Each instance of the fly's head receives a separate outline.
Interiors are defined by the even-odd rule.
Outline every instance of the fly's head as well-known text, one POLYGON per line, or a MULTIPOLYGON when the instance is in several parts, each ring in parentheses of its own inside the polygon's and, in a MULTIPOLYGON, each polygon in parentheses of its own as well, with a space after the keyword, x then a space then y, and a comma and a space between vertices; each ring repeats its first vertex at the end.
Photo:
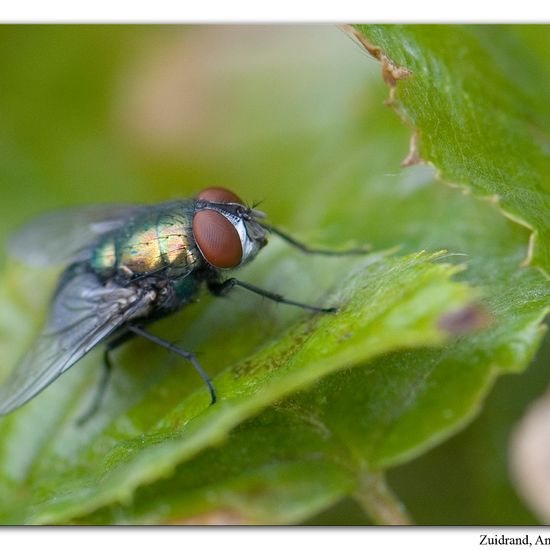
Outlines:
POLYGON ((244 205, 243 201, 231 191, 220 187, 211 187, 199 192, 195 202, 195 210, 192 225, 193 236, 200 251, 205 260, 216 269, 222 269, 235 268, 248 262, 255 257, 261 248, 267 244, 266 232, 258 221, 265 217, 264 213, 244 205))

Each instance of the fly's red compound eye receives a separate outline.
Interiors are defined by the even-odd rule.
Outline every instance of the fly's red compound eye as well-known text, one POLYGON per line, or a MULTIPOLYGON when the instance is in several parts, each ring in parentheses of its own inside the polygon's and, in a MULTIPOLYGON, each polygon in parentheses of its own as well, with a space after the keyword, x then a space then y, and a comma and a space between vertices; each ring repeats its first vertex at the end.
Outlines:
MULTIPOLYGON (((208 263, 217 268, 230 268, 238 266, 242 259, 242 247, 240 237, 237 231, 231 222, 220 213, 214 210, 200 210, 195 215, 192 224, 192 229, 195 240, 202 254, 208 263)), ((200 196, 198 197, 204 200, 211 200, 200 196)))
POLYGON ((226 188, 220 187, 210 187, 203 190, 199 193, 197 197, 199 200, 203 200, 212 202, 225 203, 234 203, 243 204, 242 200, 234 193, 226 188))

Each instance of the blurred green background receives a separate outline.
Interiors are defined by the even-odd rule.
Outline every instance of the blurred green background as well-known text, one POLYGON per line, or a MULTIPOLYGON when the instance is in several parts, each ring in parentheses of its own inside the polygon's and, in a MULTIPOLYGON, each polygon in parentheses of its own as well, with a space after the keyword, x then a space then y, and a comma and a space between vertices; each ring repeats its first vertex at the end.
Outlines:
MULTIPOLYGON (((204 186, 225 185, 250 202, 261 199, 272 220, 303 235, 312 235, 330 244, 357 238, 355 219, 367 214, 385 220, 386 211, 369 212, 367 189, 364 197, 341 194, 337 184, 343 171, 351 171, 351 177, 359 178, 358 162, 386 188, 399 177, 406 181, 399 189, 402 194, 426 183, 426 176, 414 169, 404 176, 400 164, 407 152, 409 132, 383 103, 388 93, 380 78, 379 66, 336 27, 118 26, 16 26, 0 26, 0 182, 1 196, 0 236, 2 240, 20 224, 37 213, 67 205, 116 201, 149 202, 192 195, 204 186), (315 201, 333 200, 351 212, 346 225, 315 215, 315 201)), ((508 436, 529 402, 545 390, 550 343, 547 339, 537 358, 518 384, 515 376, 500 377, 481 415, 464 431, 422 457, 389 472, 389 482, 419 524, 517 524, 537 522, 516 495, 508 477, 508 436)), ((310 520, 309 524, 368 523, 363 513, 350 499, 310 520)), ((378 247, 393 246, 391 232, 365 237, 378 247)), ((410 224, 411 243, 429 243, 433 237, 419 234, 422 229, 410 224)), ((432 203, 425 208, 434 217, 445 210, 432 203)))
MULTIPOLYGON (((249 200, 264 199, 274 219, 289 218, 289 212, 300 210, 296 198, 312 181, 311 164, 329 162, 322 154, 332 148, 333 135, 350 122, 341 112, 364 114, 364 86, 377 67, 365 58, 341 32, 334 28, 297 27, 5 26, 0 29, 2 84, 0 91, 0 164, 3 198, 2 235, 37 212, 69 204, 117 201, 154 201, 192 194, 206 185, 227 185, 249 200), (299 172, 288 178, 288 164, 302 164, 299 172)), ((372 106, 378 109, 383 88, 378 84, 372 106)))

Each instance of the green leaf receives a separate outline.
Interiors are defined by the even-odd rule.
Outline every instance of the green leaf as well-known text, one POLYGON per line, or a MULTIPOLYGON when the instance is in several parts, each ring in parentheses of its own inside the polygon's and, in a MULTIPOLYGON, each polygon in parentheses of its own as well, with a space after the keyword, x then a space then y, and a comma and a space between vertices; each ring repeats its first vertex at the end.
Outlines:
MULTIPOLYGON (((215 407, 208 407, 208 393, 201 387, 182 399, 182 390, 174 383, 182 376, 174 368, 164 381, 145 393, 137 406, 129 408, 136 395, 127 389, 104 407, 88 429, 79 429, 75 422, 95 377, 89 370, 73 370, 64 384, 56 384, 22 410, 2 420, 4 479, 9 484, 22 485, 14 495, 5 495, 0 510, 8 522, 16 522, 23 516, 28 523, 59 522, 103 504, 128 497, 135 486, 167 474, 178 463, 224 437, 229 430, 264 407, 336 370, 351 367, 392 349, 440 344, 446 332, 437 326, 443 314, 459 310, 470 302, 471 294, 466 286, 448 281, 457 268, 433 262, 434 257, 417 254, 400 259, 369 258, 358 263, 338 289, 330 295, 330 302, 339 304, 341 309, 337 315, 315 315, 292 324, 274 340, 249 357, 222 371, 213 381, 221 398, 215 407), (34 422, 41 425, 32 438, 27 427, 34 422), (63 454, 72 447, 71 456, 63 459, 63 454)), ((226 328, 220 326, 220 331, 212 330, 202 343, 207 351, 201 360, 208 372, 215 372, 215 366, 227 351, 214 346, 226 328)), ((234 320, 245 333, 256 319, 250 313, 249 307, 241 308, 234 320)), ((218 317, 226 320, 236 316, 227 310, 235 306, 212 304, 218 317)), ((17 294, 18 272, 9 295, 17 294)), ((205 320, 196 318, 190 333, 205 320)))
POLYGON ((407 76, 398 75, 394 96, 395 109, 417 133, 420 158, 434 164, 443 180, 463 187, 497 204, 507 216, 532 230, 528 261, 550 273, 550 210, 548 173, 550 169, 549 143, 550 109, 544 97, 550 86, 550 71, 546 60, 550 45, 547 30, 544 26, 455 26, 449 25, 357 26, 364 37, 383 52, 385 66, 405 68, 410 72, 407 76))
MULTIPOLYGON (((73 423, 92 398, 102 356, 96 351, 21 410, 0 421, 0 521, 15 523, 79 523, 210 522, 291 523, 305 520, 352 494, 376 522, 403 523, 408 517, 384 483, 384 470, 421 454, 462 428, 478 411, 497 374, 523 371, 538 347, 549 296, 547 280, 533 268, 519 268, 527 249, 528 232, 503 218, 496 209, 434 182, 433 173, 421 167, 399 169, 409 134, 392 113, 381 106, 386 90, 368 74, 373 65, 336 31, 286 30, 267 57, 264 33, 246 35, 263 46, 241 49, 237 38, 207 48, 217 33, 168 35, 156 34, 158 71, 141 68, 121 104, 134 105, 135 126, 119 128, 129 152, 106 136, 100 149, 132 160, 112 168, 100 154, 95 163, 128 186, 138 171, 137 199, 152 200, 197 191, 197 185, 225 183, 250 200, 262 198, 271 218, 313 244, 371 243, 376 251, 401 246, 398 256, 376 252, 366 258, 306 258, 273 239, 262 255, 238 276, 277 292, 309 302, 344 306, 336 317, 312 316, 269 304, 241 292, 223 301, 207 299, 154 326, 156 333, 198 352, 202 365, 212 375, 221 400, 208 408, 208 393, 189 366, 142 341, 131 342, 114 357, 117 367, 104 407, 83 430, 73 423), (151 87, 164 92, 148 98, 172 114, 168 130, 152 125, 158 111, 139 99, 151 87), (203 70, 197 80, 170 78, 184 66, 203 70), (191 101, 198 126, 185 118, 179 102, 191 101), (432 255, 443 248, 450 252, 444 257, 432 255), (145 149, 139 139, 152 139, 145 149), (455 336, 445 344, 445 331, 455 336)), ((46 273, 30 273, 20 266, 9 265, 0 288, 0 365, 5 372, 30 339, 48 300, 46 273)), ((118 40, 115 31, 97 31, 106 50, 118 40)), ((67 178, 54 149, 46 159, 54 171, 67 178)), ((66 182, 57 189, 60 200, 78 197, 66 182)), ((80 46, 86 52, 99 37, 91 31, 80 46)), ((139 44, 149 43, 137 28, 128 34, 139 44)), ((94 181, 94 162, 88 161, 86 177, 94 181)), ((71 43, 66 30, 57 29, 59 40, 71 43)), ((123 192, 105 186, 106 199, 123 192)), ((29 32, 29 43, 40 44, 40 35, 29 32)), ((61 104, 48 115, 63 118, 61 104)), ((26 200, 14 194, 20 213, 26 200)), ((28 135, 43 135, 35 123, 28 135)))
MULTIPOLYGON (((540 312, 548 302, 548 292, 543 292, 529 307, 525 307, 522 294, 523 288, 544 288, 541 275, 522 273, 513 291, 499 287, 490 297, 491 311, 501 321, 492 330, 462 338, 441 350, 424 350, 388 354, 363 366, 324 377, 311 389, 291 397, 235 430, 223 446, 204 452, 178 468, 170 479, 138 490, 132 502, 122 506, 112 506, 82 521, 94 523, 220 522, 227 523, 287 523, 301 521, 347 495, 355 495, 372 517, 384 522, 403 523, 408 520, 397 503, 373 489, 380 471, 418 455, 459 429, 475 414, 497 374, 520 368, 528 363, 541 338, 540 312)), ((511 261, 508 267, 502 262, 503 277, 516 269, 511 261)))

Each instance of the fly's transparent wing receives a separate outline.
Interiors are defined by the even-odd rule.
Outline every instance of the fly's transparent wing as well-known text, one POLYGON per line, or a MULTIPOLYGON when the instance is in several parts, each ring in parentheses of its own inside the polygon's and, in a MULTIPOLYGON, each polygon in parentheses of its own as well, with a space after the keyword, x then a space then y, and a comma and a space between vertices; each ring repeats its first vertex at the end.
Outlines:
POLYGON ((45 388, 86 354, 95 346, 104 340, 124 323, 135 317, 147 314, 153 298, 152 293, 147 291, 122 287, 114 284, 103 286, 93 273, 76 273, 67 278, 55 297, 46 325, 31 349, 0 388, 0 415, 4 415, 24 404, 45 388))
POLYGON ((66 209, 45 214, 32 220, 25 225, 8 240, 8 254, 32 266, 48 266, 68 263, 69 261, 85 259, 85 252, 96 240, 100 235, 122 227, 130 219, 148 207, 140 205, 96 205, 83 207, 66 209))

